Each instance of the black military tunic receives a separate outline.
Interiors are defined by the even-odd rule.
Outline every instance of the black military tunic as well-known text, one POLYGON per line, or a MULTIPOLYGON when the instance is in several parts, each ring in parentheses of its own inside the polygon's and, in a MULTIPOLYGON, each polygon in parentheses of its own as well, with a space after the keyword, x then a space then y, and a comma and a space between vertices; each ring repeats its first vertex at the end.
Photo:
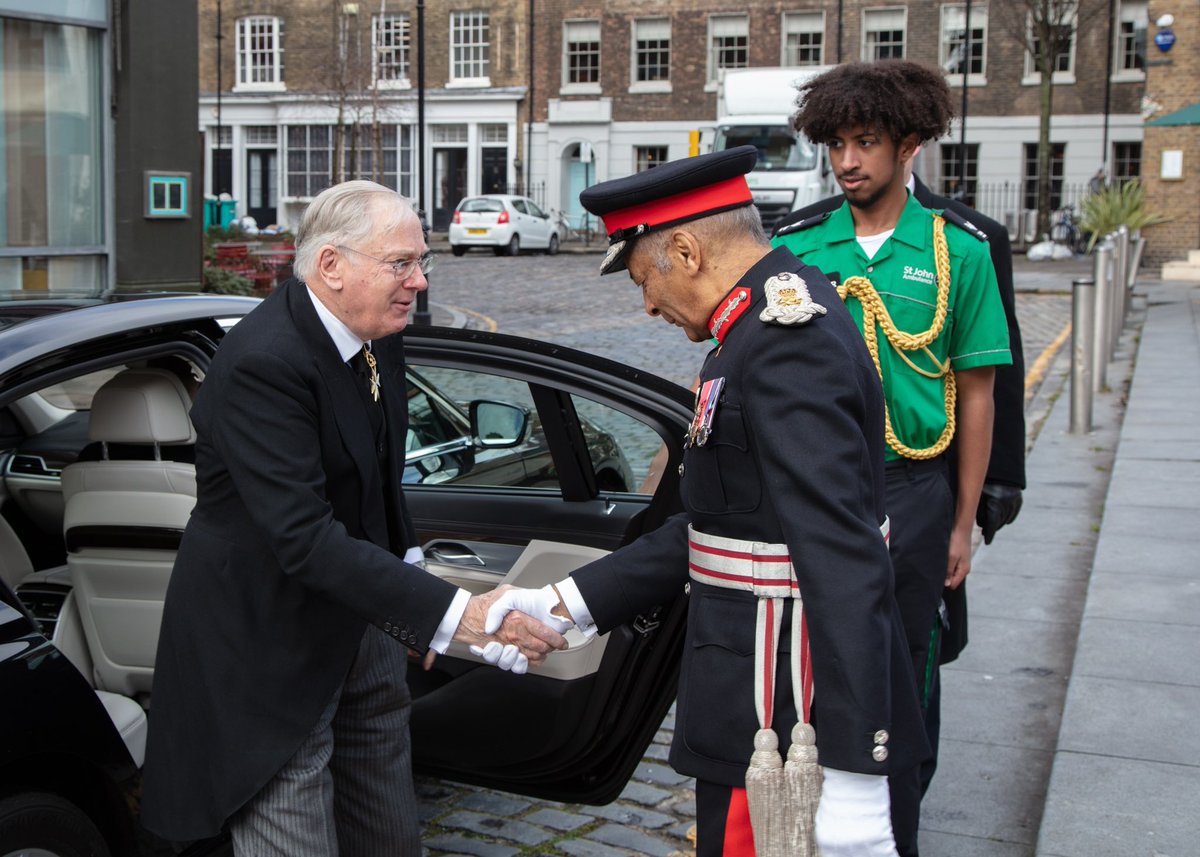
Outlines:
MULTIPOLYGON (((787 545, 803 597, 812 648, 814 683, 813 714, 821 765, 878 776, 911 769, 928 753, 894 594, 890 559, 878 527, 884 519, 883 399, 879 378, 856 326, 831 285, 816 268, 805 266, 787 249, 775 249, 754 266, 729 294, 747 293, 744 310, 720 331, 721 344, 707 356, 700 380, 725 379, 706 443, 689 445, 684 454, 681 490, 686 511, 631 545, 572 574, 600 632, 629 621, 654 604, 673 598, 688 581, 687 524, 709 535, 787 545), (763 323, 764 282, 783 271, 798 274, 827 313, 795 326, 763 323)), ((678 771, 712 782, 741 788, 758 724, 753 700, 756 600, 752 593, 693 583, 671 762, 678 771)), ((787 656, 779 655, 774 726, 786 750, 795 718, 787 656)))

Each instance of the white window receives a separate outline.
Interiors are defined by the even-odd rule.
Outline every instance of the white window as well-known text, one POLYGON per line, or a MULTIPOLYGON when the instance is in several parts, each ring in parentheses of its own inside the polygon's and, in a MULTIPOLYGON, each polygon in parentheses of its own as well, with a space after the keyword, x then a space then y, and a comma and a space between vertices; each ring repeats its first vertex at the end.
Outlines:
POLYGON ((452 83, 489 86, 490 63, 489 58, 489 12, 475 10, 451 13, 451 39, 450 78, 452 83))
POLYGON ((642 172, 667 162, 669 158, 667 146, 637 146, 634 151, 635 159, 635 172, 642 172))
POLYGON ((388 14, 372 16, 372 40, 374 47, 372 67, 373 80, 376 86, 385 87, 409 87, 410 43, 410 20, 408 14, 388 14))
POLYGON ((1121 0, 1115 49, 1114 78, 1120 80, 1143 80, 1145 76, 1145 66, 1148 22, 1148 5, 1146 0, 1121 0))
POLYGON ((283 90, 283 78, 282 18, 267 16, 252 16, 238 19, 236 29, 236 78, 235 89, 283 90))
POLYGON ((562 86, 565 91, 600 93, 600 51, 601 41, 599 21, 564 21, 563 40, 562 86))
POLYGON ((789 67, 822 65, 824 55, 824 12, 789 12, 784 13, 781 30, 783 40, 781 58, 782 65, 789 67))
POLYGON ((671 88, 670 79, 671 57, 671 21, 667 18, 634 19, 632 30, 632 46, 633 56, 630 92, 669 92, 671 88))
MULTIPOLYGON (((341 174, 347 179, 370 179, 395 189, 407 196, 411 196, 413 187, 412 126, 380 124, 377 129, 368 124, 345 126, 342 130, 341 174)), ((303 199, 312 198, 332 184, 337 145, 337 126, 325 125, 287 126, 286 131, 287 197, 303 199)))
POLYGON ((960 84, 962 74, 968 75, 968 80, 973 83, 986 83, 986 54, 988 11, 986 6, 972 4, 968 23, 966 5, 946 5, 942 7, 940 50, 939 61, 946 74, 957 77, 960 84))
POLYGON ((247 126, 244 130, 245 143, 247 146, 268 147, 273 147, 277 145, 278 131, 277 126, 247 126))
POLYGON ((869 9, 864 11, 862 59, 867 62, 890 58, 905 58, 906 22, 906 8, 887 8, 885 9, 869 9))
MULTIPOLYGON (((1048 20, 1050 34, 1049 38, 1053 41, 1051 60, 1052 79, 1054 84, 1071 84, 1075 83, 1074 68, 1074 61, 1076 38, 1076 18, 1072 7, 1067 7, 1064 13, 1056 14, 1057 4, 1051 4, 1048 20)), ((1034 56, 1041 52, 1041 38, 1031 17, 1026 19, 1029 30, 1028 44, 1033 46, 1034 53, 1025 52, 1025 76, 1021 82, 1026 85, 1034 85, 1040 82, 1041 75, 1034 56)))
POLYGON ((709 17, 709 37, 708 82, 715 83, 721 69, 744 68, 749 66, 748 47, 748 16, 721 15, 709 17))

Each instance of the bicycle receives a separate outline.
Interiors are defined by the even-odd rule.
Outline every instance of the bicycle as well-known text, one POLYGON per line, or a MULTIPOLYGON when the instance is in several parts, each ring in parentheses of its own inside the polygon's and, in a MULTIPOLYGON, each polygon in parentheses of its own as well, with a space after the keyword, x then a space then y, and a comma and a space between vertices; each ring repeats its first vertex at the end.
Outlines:
POLYGON ((1073 254, 1084 254, 1087 249, 1087 238, 1077 224, 1076 214, 1073 206, 1066 206, 1055 212, 1055 219, 1052 225, 1050 234, 1051 240, 1070 249, 1073 254))
POLYGON ((571 223, 571 219, 564 210, 551 209, 553 220, 561 242, 574 241, 580 241, 589 244, 595 236, 595 230, 592 228, 590 218, 583 214, 579 219, 583 225, 578 228, 571 223))

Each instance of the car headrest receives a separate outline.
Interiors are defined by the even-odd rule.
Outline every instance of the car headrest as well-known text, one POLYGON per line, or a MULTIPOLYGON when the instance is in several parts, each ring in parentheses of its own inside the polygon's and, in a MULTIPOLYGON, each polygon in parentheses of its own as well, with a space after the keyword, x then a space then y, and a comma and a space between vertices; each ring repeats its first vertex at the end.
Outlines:
POLYGON ((196 437, 189 415, 191 401, 183 382, 169 370, 152 368, 124 369, 101 386, 93 397, 89 426, 90 440, 114 443, 139 443, 178 444, 195 443, 196 437))

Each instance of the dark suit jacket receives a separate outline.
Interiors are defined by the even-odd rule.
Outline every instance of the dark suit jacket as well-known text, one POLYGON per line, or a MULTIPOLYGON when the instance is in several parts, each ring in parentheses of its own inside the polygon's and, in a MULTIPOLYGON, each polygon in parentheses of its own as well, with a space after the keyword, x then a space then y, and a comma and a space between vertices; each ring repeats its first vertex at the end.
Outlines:
MULTIPOLYGON (((883 519, 884 485, 883 397, 879 377, 852 317, 824 276, 782 247, 771 252, 742 278, 739 287, 751 290, 749 305, 702 367, 700 379, 726 378, 707 443, 684 450, 681 492, 686 512, 624 549, 574 572, 572 576, 601 631, 629 621, 655 604, 675 598, 688 580, 687 524, 712 535, 786 545, 799 583, 810 631, 815 688, 813 721, 822 765, 875 775, 906 770, 927 754, 908 651, 895 602, 890 559, 878 528, 883 519), (827 314, 797 326, 766 324, 758 318, 766 303, 763 282, 783 270, 799 273, 827 314), (879 732, 887 732, 884 758, 874 757, 879 732)), ((754 648, 757 602, 753 594, 692 582, 671 763, 680 772, 713 782, 742 787, 757 725, 754 703, 754 648)), ((774 727, 786 753, 795 716, 787 656, 780 654, 774 727)), ((780 649, 790 651, 790 631, 780 649)))
MULTIPOLYGON (((1012 250, 1007 229, 1001 224, 983 215, 961 202, 935 195, 914 175, 914 195, 921 204, 932 209, 954 211, 974 225, 987 236, 992 263, 995 271, 1008 326, 1012 364, 996 367, 994 390, 994 416, 992 446, 986 481, 1025 488, 1024 355, 1016 312, 1012 272, 1012 250)), ((944 593, 950 625, 942 644, 942 663, 953 661, 967 643, 967 614, 964 584, 944 593)), ((836 209, 844 202, 844 196, 839 195, 795 212, 779 224, 777 230, 797 221, 836 209)))
POLYGON ((226 819, 265 784, 298 748, 347 672, 369 622, 424 653, 455 593, 455 587, 397 558, 414 538, 399 489, 407 421, 402 344, 398 335, 373 343, 382 375, 391 451, 392 506, 405 519, 393 528, 397 544, 389 544, 382 474, 358 376, 342 361, 301 283, 291 280, 231 329, 220 347, 191 413, 198 435, 196 449, 198 500, 182 542, 167 594, 157 659, 145 778, 144 825, 171 840, 190 840, 217 834, 226 819))

